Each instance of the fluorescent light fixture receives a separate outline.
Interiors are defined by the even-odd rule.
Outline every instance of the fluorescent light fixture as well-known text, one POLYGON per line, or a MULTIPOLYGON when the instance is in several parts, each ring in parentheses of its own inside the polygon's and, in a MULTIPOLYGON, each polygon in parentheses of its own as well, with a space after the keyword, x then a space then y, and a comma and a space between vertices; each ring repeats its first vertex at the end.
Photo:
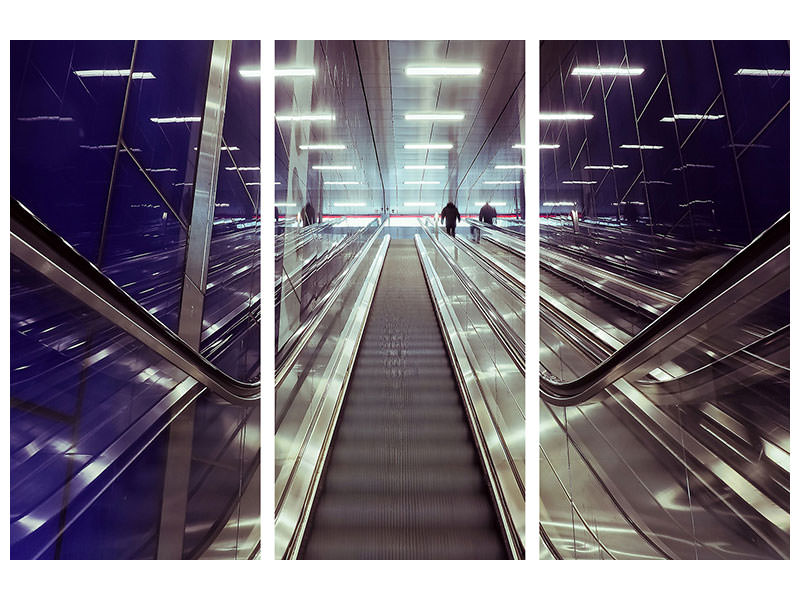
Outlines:
POLYGON ((664 185, 672 185, 672 183, 660 180, 652 180, 648 181, 644 180, 639 182, 641 183, 639 184, 649 185, 653 184, 653 185, 657 184, 664 185))
POLYGON ((279 181, 275 181, 274 183, 275 185, 279 185, 282 183, 279 181))
POLYGON ((715 168, 715 165, 689 163, 680 167, 673 168, 672 171, 680 171, 684 170, 688 168, 702 168, 711 169, 715 168))
MULTIPOLYGON (((245 185, 248 186, 259 186, 262 184, 259 182, 246 182, 245 185)), ((276 184, 279 184, 279 182, 276 182, 276 184)))
POLYGON ((188 116, 186 117, 151 117, 150 120, 155 123, 175 123, 198 122, 202 121, 200 116, 188 116))
POLYGON ((104 144, 100 145, 80 145, 79 147, 82 149, 93 150, 116 149, 117 145, 115 144, 104 144))
POLYGON ((155 173, 160 172, 178 172, 177 168, 148 168, 150 169, 145 169, 146 171, 155 173))
POLYGON ((180 183, 173 183, 173 186, 178 187, 190 187, 194 185, 193 182, 182 182, 180 183))
POLYGON ((549 202, 543 202, 542 205, 545 206, 575 206, 575 202, 565 201, 551 201, 549 202))
POLYGON ((239 74, 244 78, 258 78, 261 76, 261 72, 260 68, 256 67, 248 67, 246 68, 239 68, 239 74))
POLYGON ((299 68, 294 68, 276 68, 274 71, 274 75, 276 78, 278 77, 315 76, 316 72, 315 67, 299 68))
POLYGON ((228 203, 215 203, 215 207, 228 207, 231 205, 228 203))
POLYGON ((71 122, 75 120, 71 117, 51 116, 35 116, 31 117, 18 117, 17 120, 23 122, 55 121, 60 122, 71 122))
POLYGON ((511 169, 525 169, 525 165, 497 165, 493 168, 498 169, 506 169, 504 170, 511 169))
POLYGON ((782 76, 787 77, 790 75, 790 71, 781 69, 761 69, 741 68, 733 75, 742 76, 778 77, 782 76))
POLYGON ((277 207, 296 207, 296 203, 282 202, 280 203, 276 202, 275 205, 277 207))
POLYGON ((331 114, 317 114, 315 115, 276 115, 276 120, 279 121, 335 121, 335 115, 331 114))
POLYGON ((514 149, 524 149, 526 148, 525 144, 515 144, 511 146, 514 149))
POLYGON ((511 184, 518 184, 522 182, 518 181, 485 181, 482 183, 490 185, 511 184))
POLYGON ((351 165, 314 165, 311 169, 318 170, 353 170, 354 167, 351 165))
POLYGON ((713 204, 714 202, 713 200, 707 199, 705 200, 693 200, 688 203, 680 204, 678 205, 681 207, 687 207, 693 204, 713 204))
POLYGON ((677 120, 716 120, 724 118, 725 115, 717 115, 685 114, 676 114, 671 117, 664 117, 659 121, 664 122, 673 122, 677 120))
POLYGON ((444 149, 451 150, 454 144, 446 143, 440 143, 438 144, 404 144, 404 149, 425 149, 429 150, 444 149))
POLYGON ((656 150, 663 149, 663 146, 657 145, 646 145, 628 144, 624 144, 619 147, 625 149, 633 149, 652 150, 656 150))
POLYGON ((412 170, 441 170, 445 169, 445 165, 405 165, 403 169, 412 170))
POLYGON ((539 149, 556 149, 560 148, 560 144, 539 144, 539 149))
POLYGON ((406 75, 415 76, 475 76, 481 73, 481 66, 418 66, 414 67, 408 66, 405 70, 406 75))
POLYGON ((300 145, 298 149, 305 150, 337 150, 346 149, 346 146, 342 144, 315 144, 311 145, 300 145))
POLYGON ((465 115, 462 113, 408 113, 404 116, 406 120, 444 120, 448 121, 463 120, 465 115))
MULTIPOLYGON (((221 146, 220 149, 222 151, 239 151, 240 149, 239 147, 235 146, 221 146)), ((193 150, 196 151, 198 150, 198 147, 194 147, 193 150)))
POLYGON ((539 121, 562 120, 589 120, 593 118, 593 114, 572 112, 566 112, 562 113, 539 113, 539 121))
POLYGON ((405 181, 407 182, 403 182, 407 185, 437 185, 441 183, 438 181, 405 181))
POLYGON ((359 185, 360 183, 361 182, 355 181, 326 181, 325 180, 324 185, 359 185))
POLYGON ((106 70, 86 70, 74 71, 74 74, 81 78, 100 77, 126 77, 130 76, 134 79, 155 79, 155 76, 150 72, 133 72, 132 77, 130 69, 108 69, 106 70))
POLYGON ((334 202, 333 205, 335 207, 357 207, 366 206, 366 202, 334 202))
POLYGON ((628 168, 628 165, 612 165, 608 166, 600 165, 588 165, 583 168, 586 170, 608 170, 628 168))
POLYGON ((572 69, 571 75, 578 76, 585 75, 589 76, 606 75, 635 76, 641 75, 644 71, 644 69, 640 67, 622 67, 600 66, 577 66, 572 69))
MULTIPOLYGON (((505 206, 507 202, 496 202, 492 201, 488 203, 491 206, 505 206)), ((475 207, 476 206, 482 206, 486 203, 482 202, 474 202, 475 207)))
POLYGON ((435 206, 435 202, 406 202, 405 201, 404 206, 414 207, 431 206, 435 206))
POLYGON ((598 182, 592 180, 588 181, 578 180, 567 180, 560 183, 564 184, 568 184, 585 185, 595 184, 598 182))
POLYGON ((225 167, 225 170, 232 171, 236 170, 241 171, 260 171, 260 167, 256 166, 252 166, 254 167, 225 167))

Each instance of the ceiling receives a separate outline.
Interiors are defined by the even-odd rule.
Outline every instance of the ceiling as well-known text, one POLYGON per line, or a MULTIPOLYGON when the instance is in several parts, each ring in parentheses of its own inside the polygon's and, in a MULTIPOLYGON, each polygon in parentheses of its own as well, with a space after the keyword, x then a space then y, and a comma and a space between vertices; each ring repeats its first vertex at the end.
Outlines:
POLYGON ((498 204, 499 213, 524 213, 523 171, 519 168, 495 169, 497 165, 524 165, 524 149, 512 147, 524 143, 524 41, 296 41, 276 43, 276 69, 314 66, 315 76, 275 77, 275 115, 334 114, 335 121, 296 122, 276 120, 276 203, 290 215, 309 199, 325 214, 431 214, 452 199, 463 213, 473 213, 487 200, 498 204), (443 66, 480 65, 480 74, 472 76, 406 75, 406 66, 443 66), (463 112, 464 119, 450 121, 406 120, 406 113, 463 112), (452 149, 405 149, 406 144, 452 143, 452 149), (300 144, 344 144, 341 150, 300 150, 300 144), (317 170, 314 166, 353 166, 352 170, 317 170), (412 170, 404 167, 422 165, 439 169, 412 170), (358 182, 340 185, 336 182, 358 182))

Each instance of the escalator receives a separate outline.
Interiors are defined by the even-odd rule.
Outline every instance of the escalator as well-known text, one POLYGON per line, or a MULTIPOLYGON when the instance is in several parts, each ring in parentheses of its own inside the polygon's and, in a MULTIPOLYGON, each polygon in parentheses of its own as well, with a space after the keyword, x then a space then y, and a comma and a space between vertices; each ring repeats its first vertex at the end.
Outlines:
POLYGON ((412 240, 392 240, 375 294, 329 454, 322 481, 299 556, 308 559, 499 559, 508 557, 494 507, 465 414, 464 407, 412 240))
MULTIPOLYGON (((186 527, 183 533, 183 558, 226 557, 249 558, 258 553, 258 520, 248 523, 255 498, 256 520, 260 458, 259 422, 258 295, 249 295, 251 302, 216 303, 206 315, 217 315, 204 335, 201 355, 57 235, 12 198, 11 214, 12 292, 11 471, 11 557, 16 558, 66 558, 139 559, 156 557, 169 427, 186 408, 196 408, 185 504, 186 527)), ((237 234, 222 240, 230 249, 230 268, 216 262, 210 280, 219 285, 215 292, 238 283, 251 251, 237 234)))
POLYGON ((775 309, 787 300, 789 219, 786 215, 674 305, 653 311, 659 316, 650 323, 631 309, 624 317, 641 319, 629 328, 614 320, 614 305, 594 289, 581 307, 582 294, 567 291, 555 277, 558 268, 543 276, 542 299, 540 450, 542 505, 541 552, 554 558, 788 558, 788 327, 779 325, 788 312, 775 309))

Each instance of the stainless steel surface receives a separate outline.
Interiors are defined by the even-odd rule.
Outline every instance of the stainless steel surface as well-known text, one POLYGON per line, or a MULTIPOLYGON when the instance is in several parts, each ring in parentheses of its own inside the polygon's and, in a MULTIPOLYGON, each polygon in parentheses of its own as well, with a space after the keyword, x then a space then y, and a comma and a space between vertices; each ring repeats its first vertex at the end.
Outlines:
POLYGON ((715 327, 745 315, 786 291, 786 276, 789 267, 788 228, 788 213, 772 230, 764 233, 716 273, 636 336, 633 341, 611 359, 598 367, 591 373, 569 382, 560 382, 545 376, 539 378, 543 396, 549 402, 561 405, 574 405, 591 399, 611 383, 624 376, 636 378, 645 375, 655 367, 649 361, 666 362, 715 331, 715 327))
POLYGON ((323 370, 318 381, 308 378, 309 386, 301 385, 300 390, 295 390, 295 382, 285 378, 276 384, 276 400, 287 400, 298 417, 276 419, 275 450, 276 469, 275 494, 275 558, 297 558, 310 515, 318 486, 358 347, 389 243, 389 237, 385 236, 363 280, 358 296, 352 304, 348 303, 333 319, 340 315, 345 317, 346 321, 337 336, 329 360, 319 365, 323 370))
POLYGON ((496 340, 481 312, 472 306, 462 285, 437 251, 432 259, 420 238, 415 239, 428 283, 447 343, 479 452, 502 525, 505 539, 513 557, 523 559, 525 552, 525 434, 524 378, 501 344, 496 340))

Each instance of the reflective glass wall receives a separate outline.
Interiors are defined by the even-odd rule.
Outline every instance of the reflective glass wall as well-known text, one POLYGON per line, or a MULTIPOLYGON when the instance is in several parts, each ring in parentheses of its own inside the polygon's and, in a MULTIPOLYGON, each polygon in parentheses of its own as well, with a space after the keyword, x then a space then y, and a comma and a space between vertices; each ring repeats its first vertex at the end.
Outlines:
MULTIPOLYGON (((254 381, 260 376, 259 304, 260 298, 260 42, 148 41, 12 41, 10 84, 11 95, 11 195, 169 328, 199 331, 199 349, 205 358, 236 379, 254 381), (199 291, 202 310, 180 315, 181 298, 191 284, 199 291), (193 212, 203 201, 214 219, 207 238, 202 227, 190 227, 193 212), (203 252, 188 253, 188 240, 196 234, 204 239, 203 252), (218 171, 211 165, 215 140, 220 141, 218 171), (206 110, 213 87, 220 112, 206 110), (185 282, 207 266, 207 277, 185 282), (194 193, 203 181, 208 195, 194 193)), ((259 408, 235 406, 205 391, 188 394, 191 378, 25 263, 12 255, 10 318, 11 337, 10 416, 11 554, 13 558, 156 558, 165 535, 160 526, 167 484, 177 477, 166 468, 167 454, 177 451, 170 439, 170 426, 187 404, 195 411, 188 423, 187 463, 181 467, 187 479, 183 509, 186 526, 176 528, 183 557, 248 558, 258 543, 259 408)))
POLYGON ((746 244, 788 210, 789 80, 789 43, 782 41, 622 41, 541 42, 541 112, 547 116, 540 123, 541 211, 544 215, 568 213, 573 207, 585 218, 633 224, 652 233, 668 233, 691 240, 746 244), (602 75, 591 69, 600 65, 607 70, 602 75))

